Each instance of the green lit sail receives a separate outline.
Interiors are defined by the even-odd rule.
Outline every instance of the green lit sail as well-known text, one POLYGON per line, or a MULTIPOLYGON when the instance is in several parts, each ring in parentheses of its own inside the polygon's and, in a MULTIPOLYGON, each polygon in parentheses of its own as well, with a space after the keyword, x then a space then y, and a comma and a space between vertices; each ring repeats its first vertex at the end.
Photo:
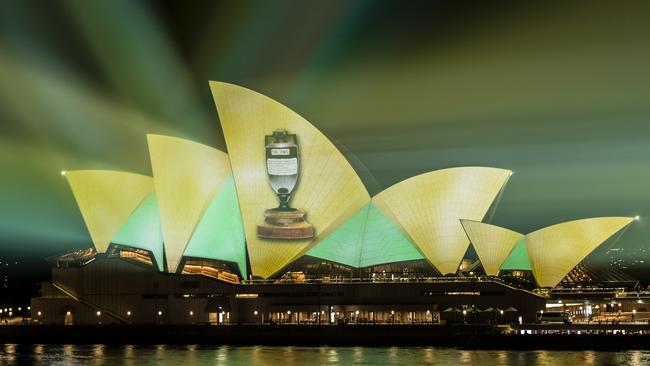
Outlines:
POLYGON ((307 255, 354 267, 359 267, 360 250, 362 249, 364 229, 368 214, 370 204, 367 204, 358 211, 349 219, 310 250, 307 255))
POLYGON ((500 269, 503 270, 526 270, 530 271, 532 268, 529 259, 528 253, 525 242, 525 236, 516 244, 507 258, 502 265, 500 269))
POLYGON ((229 175, 209 205, 196 227, 183 255, 189 257, 213 259, 235 263, 244 279, 248 277, 246 261, 245 239, 238 200, 232 175, 229 175))
POLYGON ((117 233, 111 242, 115 244, 125 245, 131 247, 150 251, 153 255, 160 271, 164 271, 163 250, 163 244, 161 227, 157 201, 155 193, 152 193, 141 202, 141 203, 129 217, 126 222, 117 233))
POLYGON ((388 218, 382 211, 371 203, 369 208, 367 221, 364 233, 364 242, 360 260, 359 267, 366 267, 374 265, 411 260, 425 259, 410 240, 393 221, 388 218))
POLYGON ((369 203, 360 210, 347 221, 307 253, 308 255, 358 268, 393 262, 422 259, 424 258, 404 233, 379 209, 374 204, 369 203))

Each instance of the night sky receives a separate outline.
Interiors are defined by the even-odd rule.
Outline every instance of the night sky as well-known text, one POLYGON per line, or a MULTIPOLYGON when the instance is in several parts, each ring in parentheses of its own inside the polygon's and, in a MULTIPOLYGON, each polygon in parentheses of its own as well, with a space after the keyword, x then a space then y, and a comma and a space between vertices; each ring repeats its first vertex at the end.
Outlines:
POLYGON ((42 257, 89 246, 90 240, 70 190, 59 172, 64 169, 118 169, 151 175, 145 133, 160 133, 187 138, 226 150, 207 80, 236 83, 260 92, 294 109, 341 146, 373 194, 415 174, 447 167, 477 165, 515 170, 491 222, 525 233, 566 220, 609 215, 642 216, 617 242, 606 245, 623 248, 638 257, 639 249, 650 245, 650 1, 511 2, 425 1, 193 1, 155 2, 122 0, 100 1, 4 1, 0 3, 0 254, 19 252, 42 257))

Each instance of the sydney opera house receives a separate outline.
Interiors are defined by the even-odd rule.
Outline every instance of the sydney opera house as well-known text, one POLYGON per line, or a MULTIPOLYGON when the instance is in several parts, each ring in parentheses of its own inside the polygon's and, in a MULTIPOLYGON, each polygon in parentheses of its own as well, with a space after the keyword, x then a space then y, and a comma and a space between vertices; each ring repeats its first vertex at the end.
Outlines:
POLYGON ((336 324, 345 323, 432 323, 459 322, 468 317, 484 322, 533 321, 537 311, 544 309, 556 289, 586 286, 601 281, 614 287, 635 283, 628 275, 614 273, 594 275, 586 258, 603 243, 616 238, 635 221, 635 217, 597 217, 561 223, 526 234, 486 223, 513 173, 506 169, 487 167, 460 167, 438 170, 411 177, 371 196, 344 154, 312 124, 282 104, 246 88, 219 82, 210 83, 227 147, 228 153, 185 139, 159 135, 146 135, 153 177, 121 171, 92 170, 61 171, 71 189, 90 236, 89 247, 52 258, 52 280, 42 284, 41 296, 32 299, 32 320, 44 324, 191 324, 286 323, 336 324))

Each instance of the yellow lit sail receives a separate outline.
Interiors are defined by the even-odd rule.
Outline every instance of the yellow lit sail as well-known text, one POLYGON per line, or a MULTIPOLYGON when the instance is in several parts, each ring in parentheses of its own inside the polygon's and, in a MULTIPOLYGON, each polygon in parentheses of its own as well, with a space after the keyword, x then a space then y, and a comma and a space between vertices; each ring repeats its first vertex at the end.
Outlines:
POLYGON ((153 192, 153 182, 151 177, 125 172, 101 170, 80 170, 78 171, 68 171, 64 172, 73 193, 94 245, 97 252, 105 252, 111 240, 133 212, 147 196, 153 192))
POLYGON ((168 269, 171 272, 176 272, 183 253, 199 220, 230 172, 230 167, 227 154, 211 147, 187 140, 167 136, 155 135, 147 135, 156 193, 158 201, 168 269))
POLYGON ((533 274, 540 287, 554 287, 581 261, 590 253, 610 237, 633 222, 635 218, 627 217, 599 217, 565 222, 544 228, 526 235, 526 244, 532 267, 533 274))
POLYGON ((248 89, 227 83, 210 82, 229 153, 242 214, 252 273, 257 276, 269 277, 309 249, 323 235, 351 216, 369 201, 369 196, 360 179, 345 158, 323 134, 306 120, 285 106, 267 97, 248 89), (265 136, 279 129, 284 129, 297 136, 299 148, 299 179, 291 199, 291 206, 305 211, 307 220, 314 226, 315 238, 296 240, 271 240, 258 237, 256 231, 257 225, 264 220, 264 211, 278 206, 278 199, 268 183, 265 155, 265 136))
POLYGON ((523 234, 501 227, 476 221, 466 220, 461 220, 461 223, 470 241, 474 247, 484 269, 486 274, 495 276, 498 275, 501 266, 517 243, 525 236, 523 234))
POLYGON ((483 167, 461 167, 439 170, 419 175, 400 182, 379 193, 372 201, 403 228, 424 255, 442 274, 455 273, 469 244, 468 239, 459 220, 464 219, 481 221, 511 175, 511 171, 502 169, 483 167))

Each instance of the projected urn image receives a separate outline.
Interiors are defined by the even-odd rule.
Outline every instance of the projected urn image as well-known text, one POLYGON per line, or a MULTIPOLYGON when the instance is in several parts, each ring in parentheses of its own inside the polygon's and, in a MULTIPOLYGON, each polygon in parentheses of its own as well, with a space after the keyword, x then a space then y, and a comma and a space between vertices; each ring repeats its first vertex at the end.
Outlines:
POLYGON ((275 130, 272 135, 265 136, 265 147, 266 167, 271 187, 277 195, 279 203, 279 207, 265 210, 264 223, 257 226, 257 235, 262 238, 291 240, 312 238, 314 234, 314 227, 306 221, 304 211, 288 206, 297 183, 299 174, 299 164, 298 147, 295 134, 290 134, 285 130, 275 130))

